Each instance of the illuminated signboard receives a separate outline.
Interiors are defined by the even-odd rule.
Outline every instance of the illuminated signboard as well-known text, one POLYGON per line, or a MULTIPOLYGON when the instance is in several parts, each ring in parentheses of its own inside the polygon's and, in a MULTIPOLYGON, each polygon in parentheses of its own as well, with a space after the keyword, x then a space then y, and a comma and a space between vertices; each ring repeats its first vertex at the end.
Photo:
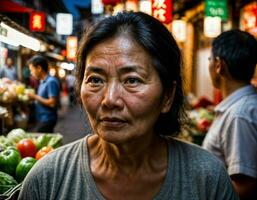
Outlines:
POLYGON ((219 17, 205 17, 204 20, 204 35, 207 37, 213 38, 218 36, 221 32, 221 18, 219 17))
POLYGON ((152 0, 152 16, 156 18, 163 23, 167 24, 171 22, 172 18, 172 0, 152 0))
POLYGON ((205 16, 215 17, 219 17, 223 20, 227 20, 228 16, 227 0, 205 0, 205 16))
POLYGON ((179 42, 184 42, 186 39, 186 22, 183 20, 173 20, 172 23, 172 32, 175 37, 175 39, 179 42))
POLYGON ((100 14, 104 13, 104 6, 102 2, 102 0, 92 0, 91 3, 91 10, 92 14, 100 14))
POLYGON ((39 32, 43 32, 45 29, 45 13, 43 12, 32 12, 30 15, 30 30, 32 31, 39 32))
POLYGON ((73 16, 71 14, 65 13, 57 13, 56 17, 56 21, 57 25, 56 26, 56 30, 57 34, 62 35, 71 35, 73 31, 73 16))
POLYGON ((66 42, 66 43, 67 59, 71 60, 75 60, 77 51, 78 43, 77 37, 75 36, 68 36, 66 42))
POLYGON ((242 10, 240 20, 240 29, 241 29, 250 33, 257 37, 257 2, 253 2, 245 6, 242 10))
POLYGON ((139 11, 146 13, 150 15, 152 15, 152 10, 151 6, 152 4, 151 0, 143 0, 139 1, 139 11))

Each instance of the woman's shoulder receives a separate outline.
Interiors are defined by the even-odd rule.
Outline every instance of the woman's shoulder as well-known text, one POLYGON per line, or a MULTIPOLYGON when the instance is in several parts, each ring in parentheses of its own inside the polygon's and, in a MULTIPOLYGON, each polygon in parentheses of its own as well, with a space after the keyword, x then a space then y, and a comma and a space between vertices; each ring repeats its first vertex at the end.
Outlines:
POLYGON ((199 146, 188 142, 173 138, 168 139, 169 149, 169 171, 172 172, 170 176, 169 183, 167 187, 169 188, 172 182, 173 186, 171 190, 171 195, 178 196, 182 194, 186 189, 188 196, 184 199, 199 199, 199 190, 201 195, 202 199, 235 199, 230 179, 226 171, 224 164, 213 155, 199 146), (183 189, 175 186, 183 184, 183 189))
POLYGON ((168 140, 169 142, 168 141, 170 148, 171 153, 174 157, 175 158, 180 160, 180 162, 184 162, 187 166, 188 165, 192 168, 194 168, 200 170, 203 168, 206 170, 214 171, 215 169, 218 170, 224 170, 224 166, 223 162, 218 159, 217 157, 201 147, 201 146, 185 141, 179 139, 173 138, 168 140), (214 169, 215 165, 217 167, 214 169))

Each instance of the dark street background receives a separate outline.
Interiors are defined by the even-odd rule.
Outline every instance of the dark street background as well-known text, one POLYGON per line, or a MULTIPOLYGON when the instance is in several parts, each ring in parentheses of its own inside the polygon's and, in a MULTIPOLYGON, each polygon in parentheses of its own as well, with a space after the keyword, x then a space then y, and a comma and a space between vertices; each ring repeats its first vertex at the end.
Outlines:
POLYGON ((87 122, 84 111, 83 111, 81 106, 77 104, 71 107, 69 106, 68 97, 67 95, 62 95, 61 102, 61 108, 60 108, 58 113, 59 117, 58 122, 55 128, 55 133, 59 133, 63 135, 63 143, 66 144, 76 140, 83 137, 87 134, 90 133, 90 128, 87 122))

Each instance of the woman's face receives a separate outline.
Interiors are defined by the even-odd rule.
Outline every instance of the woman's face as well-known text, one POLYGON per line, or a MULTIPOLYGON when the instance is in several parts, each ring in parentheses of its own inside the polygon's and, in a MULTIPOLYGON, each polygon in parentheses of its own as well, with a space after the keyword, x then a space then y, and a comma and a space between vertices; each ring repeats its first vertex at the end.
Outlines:
POLYGON ((151 58, 142 47, 126 37, 117 37, 97 45, 90 51, 85 62, 86 66, 83 80, 81 88, 81 97, 83 105, 86 111, 93 130, 97 134, 103 139, 109 142, 117 143, 122 143, 132 141, 136 138, 149 136, 152 137, 154 125, 161 112, 166 112, 169 106, 164 103, 162 98, 163 90, 161 82, 158 74, 151 62, 151 58))

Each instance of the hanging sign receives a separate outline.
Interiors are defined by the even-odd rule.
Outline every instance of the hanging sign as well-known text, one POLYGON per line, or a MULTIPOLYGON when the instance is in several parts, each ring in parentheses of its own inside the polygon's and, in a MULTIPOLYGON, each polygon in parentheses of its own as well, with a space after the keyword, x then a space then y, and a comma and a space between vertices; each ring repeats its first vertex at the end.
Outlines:
POLYGON ((205 17, 204 20, 204 35, 207 37, 213 38, 219 36, 217 35, 221 34, 221 18, 219 17, 205 17))
POLYGON ((172 32, 175 38, 178 42, 184 42, 186 39, 186 21, 182 20, 173 20, 172 23, 172 32))
POLYGON ((128 11, 134 11, 134 12, 138 11, 138 1, 136 0, 127 0, 125 3, 125 10, 128 11))
POLYGON ((149 15, 152 15, 151 11, 152 13, 151 4, 151 0, 142 0, 140 1, 139 2, 139 11, 143 12, 149 15))
POLYGON ((172 18, 172 0, 152 0, 152 16, 156 18, 163 23, 168 24, 171 22, 172 18))
POLYGON ((240 29, 241 29, 250 33, 254 35, 255 36, 257 36, 257 2, 252 2, 244 7, 241 13, 240 20, 240 29))
POLYGON ((31 31, 40 32, 44 32, 45 28, 45 13, 43 12, 32 12, 30 15, 30 29, 31 31))
POLYGON ((73 16, 71 14, 65 13, 57 13, 56 18, 56 24, 57 22, 56 30, 57 34, 64 35, 71 35, 73 31, 73 16))
POLYGON ((77 51, 78 43, 77 37, 75 36, 68 36, 67 38, 66 45, 67 59, 71 60, 75 60, 77 51))
POLYGON ((105 5, 110 5, 114 6, 122 1, 120 0, 102 0, 102 3, 105 5))
POLYGON ((91 13, 94 14, 100 14, 104 13, 104 6, 102 2, 102 0, 92 0, 91 3, 91 13))
POLYGON ((227 0, 205 0, 205 16, 215 17, 219 17, 223 20, 227 20, 228 16, 227 0))

